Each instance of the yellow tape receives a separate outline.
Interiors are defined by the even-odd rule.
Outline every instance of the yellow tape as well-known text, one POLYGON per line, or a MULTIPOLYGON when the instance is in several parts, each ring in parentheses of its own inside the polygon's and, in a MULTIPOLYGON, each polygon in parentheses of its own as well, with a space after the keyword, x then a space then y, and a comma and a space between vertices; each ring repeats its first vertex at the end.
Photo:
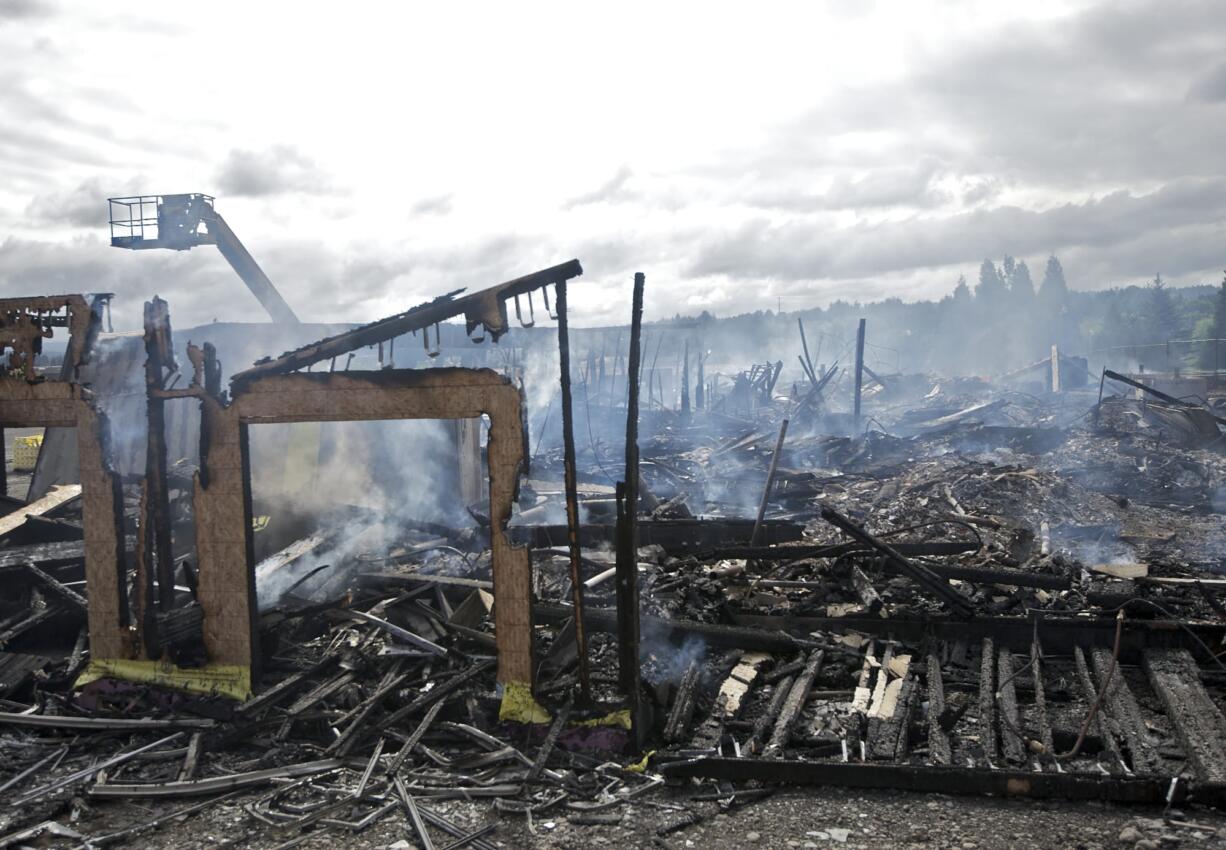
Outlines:
MULTIPOLYGON (((530 686, 525 683, 507 683, 504 687, 504 692, 499 714, 499 720, 526 723, 545 724, 551 722, 552 718, 549 712, 534 699, 530 686)), ((630 711, 625 708, 594 719, 572 721, 569 725, 587 727, 610 726, 630 730, 632 726, 630 711)))
POLYGON ((654 749, 645 754, 643 758, 638 762, 630 764, 624 767, 627 772, 636 773, 644 773, 647 768, 649 760, 655 753, 654 749))
POLYGON ((574 725, 583 726, 606 726, 619 727, 628 730, 632 729, 631 715, 629 709, 624 709, 612 712, 602 717, 593 719, 576 721, 574 725))
POLYGON ((209 665, 199 668, 180 668, 167 661, 119 659, 93 659, 77 680, 76 687, 104 678, 111 678, 134 682, 147 683, 203 695, 228 697, 242 701, 252 696, 250 668, 236 665, 209 665))
POLYGON ((511 682, 504 685, 503 699, 500 706, 499 719, 503 721, 511 721, 523 723, 551 723, 551 716, 548 711, 537 702, 532 695, 531 688, 527 683, 521 683, 511 682))

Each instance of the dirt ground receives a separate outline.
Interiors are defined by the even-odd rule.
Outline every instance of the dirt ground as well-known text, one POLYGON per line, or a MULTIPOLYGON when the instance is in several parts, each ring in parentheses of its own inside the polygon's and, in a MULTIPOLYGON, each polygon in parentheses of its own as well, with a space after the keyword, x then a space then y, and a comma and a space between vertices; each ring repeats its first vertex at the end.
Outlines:
MULTIPOLYGON (((597 847, 726 850, 749 847, 772 848, 1021 848, 1134 848, 1140 849, 1226 847, 1226 816, 1214 810, 1171 811, 1165 821, 1160 809, 1055 801, 1004 800, 830 788, 780 790, 772 796, 722 815, 715 803, 690 803, 688 790, 666 789, 622 807, 618 823, 587 825, 572 823, 562 806, 528 820, 523 815, 498 815, 489 803, 453 801, 430 804, 433 809, 472 830, 495 819, 499 827, 484 839, 499 847, 562 850, 597 847), (687 811, 701 816, 697 824, 659 834, 686 819, 687 811)), ((332 828, 309 835, 301 844, 290 843, 296 836, 263 824, 244 814, 242 798, 234 798, 151 832, 123 839, 113 847, 198 849, 302 847, 306 850, 382 850, 420 847, 404 817, 397 811, 360 834, 332 828)), ((78 819, 70 824, 66 811, 60 823, 93 837, 124 828, 186 806, 190 800, 170 804, 98 803, 77 811, 78 819)), ((59 838, 34 843, 43 847, 72 847, 75 841, 59 838)), ((435 848, 443 848, 453 839, 432 829, 435 848)))

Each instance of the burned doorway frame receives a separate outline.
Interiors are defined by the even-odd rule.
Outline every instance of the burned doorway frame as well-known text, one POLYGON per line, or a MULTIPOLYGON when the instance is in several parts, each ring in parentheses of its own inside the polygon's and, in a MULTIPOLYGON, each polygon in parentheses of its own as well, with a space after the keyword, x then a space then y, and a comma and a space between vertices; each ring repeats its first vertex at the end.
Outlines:
POLYGON ((522 394, 510 380, 489 369, 436 368, 423 370, 393 369, 370 372, 278 374, 243 382, 226 406, 209 397, 202 398, 202 449, 194 496, 199 585, 196 593, 204 612, 204 641, 210 664, 246 667, 255 679, 259 661, 248 425, 277 423, 489 418, 488 473, 490 488, 490 533, 495 603, 494 610, 499 682, 532 684, 531 564, 528 548, 512 545, 506 531, 525 462, 522 394))
POLYGON ((21 378, 0 378, 0 429, 34 427, 75 429, 78 450, 84 536, 87 613, 91 658, 132 658, 137 651, 127 596, 121 481, 108 462, 109 429, 105 415, 96 409, 84 388, 68 381, 41 381, 33 384, 21 378))

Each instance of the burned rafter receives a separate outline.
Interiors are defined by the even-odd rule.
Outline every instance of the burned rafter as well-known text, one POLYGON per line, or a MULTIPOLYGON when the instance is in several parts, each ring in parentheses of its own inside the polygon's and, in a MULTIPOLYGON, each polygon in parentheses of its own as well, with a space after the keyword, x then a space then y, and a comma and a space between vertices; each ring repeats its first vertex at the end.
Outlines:
POLYGON ((457 290, 406 311, 359 327, 347 332, 312 343, 274 358, 266 358, 232 378, 232 385, 236 387, 261 377, 295 371, 404 334, 428 330, 431 326, 463 314, 469 335, 481 325, 495 342, 509 329, 507 302, 560 283, 581 275, 583 270, 577 259, 564 263, 461 297, 455 297, 465 290, 457 290))

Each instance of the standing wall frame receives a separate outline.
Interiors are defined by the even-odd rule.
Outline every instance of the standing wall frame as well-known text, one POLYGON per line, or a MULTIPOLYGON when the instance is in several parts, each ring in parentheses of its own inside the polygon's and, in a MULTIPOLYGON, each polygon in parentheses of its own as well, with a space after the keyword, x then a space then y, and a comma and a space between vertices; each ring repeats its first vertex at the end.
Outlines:
POLYGON ((384 370, 377 372, 279 374, 243 382, 227 406, 210 397, 203 398, 201 467, 196 476, 194 502, 199 573, 198 599, 204 611, 204 641, 210 663, 253 669, 259 664, 247 428, 251 424, 426 419, 489 419, 488 459, 491 543, 499 682, 531 685, 533 675, 530 561, 528 548, 512 545, 506 532, 525 459, 522 394, 509 380, 489 369, 438 368, 423 370, 384 370))

